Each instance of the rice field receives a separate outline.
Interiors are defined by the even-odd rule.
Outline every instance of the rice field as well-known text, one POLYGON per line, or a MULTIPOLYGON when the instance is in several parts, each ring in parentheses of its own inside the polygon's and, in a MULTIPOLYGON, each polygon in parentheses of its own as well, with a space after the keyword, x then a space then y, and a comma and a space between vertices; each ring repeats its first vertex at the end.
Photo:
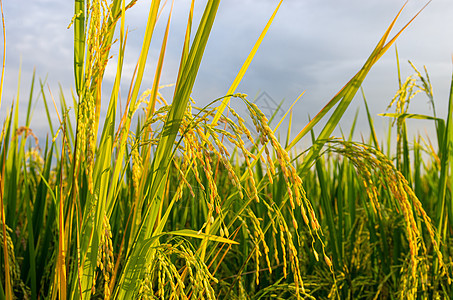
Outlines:
MULTIPOLYGON (((418 93, 426 94, 435 113, 435 102, 428 72, 413 65, 413 75, 402 79, 385 115, 390 121, 388 138, 381 142, 376 135, 372 115, 367 106, 368 123, 371 134, 359 141, 352 139, 355 126, 344 137, 333 137, 332 133, 357 94, 365 77, 412 20, 398 31, 394 27, 398 15, 385 31, 363 66, 304 128, 293 128, 291 110, 279 120, 268 118, 251 99, 237 88, 266 34, 280 6, 280 1, 226 94, 204 107, 199 107, 190 96, 219 5, 219 0, 208 0, 199 24, 193 24, 194 0, 187 14, 187 26, 173 98, 165 100, 159 91, 160 82, 172 15, 161 15, 162 6, 174 4, 155 0, 151 3, 140 55, 131 81, 126 88, 122 79, 128 32, 125 16, 136 1, 76 0, 71 26, 74 36, 74 71, 75 89, 70 98, 63 95, 56 99, 33 76, 27 111, 19 111, 17 102, 7 110, 7 118, 2 121, 0 148, 1 256, 0 299, 450 299, 452 294, 453 217, 451 157, 453 137, 452 120, 453 91, 449 96, 447 118, 410 113, 410 101, 418 93), (142 92, 142 79, 151 73, 144 71, 157 22, 166 24, 151 90, 142 92), (30 124, 36 93, 47 114, 49 139, 39 142, 30 124), (406 122, 411 119, 423 119, 435 124, 436 134, 433 141, 425 141, 422 136, 408 136, 406 122), (117 53, 116 77, 109 95, 102 88, 105 72, 113 47, 117 53), (287 122, 295 135, 279 136, 277 132, 282 122, 287 122), (296 144, 304 137, 313 139, 309 149, 300 150, 296 144), (128 89, 127 107, 120 107, 120 88, 128 89), (242 102, 246 108, 245 115, 235 110, 235 102, 242 102), (101 116, 101 100, 108 105, 107 113, 101 116), (58 123, 51 122, 50 114, 58 113, 58 123), (323 125, 318 135, 313 132, 315 125, 323 125), (25 123, 19 123, 19 114, 25 114, 25 123)), ((0 90, 0 102, 4 79, 5 45, 0 90)))

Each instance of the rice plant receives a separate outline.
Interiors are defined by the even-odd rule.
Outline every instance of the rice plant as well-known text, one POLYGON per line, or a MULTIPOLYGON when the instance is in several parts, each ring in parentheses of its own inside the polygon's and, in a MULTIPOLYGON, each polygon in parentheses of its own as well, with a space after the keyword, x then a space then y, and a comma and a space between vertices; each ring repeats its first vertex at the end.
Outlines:
MULTIPOLYGON (((292 140, 283 145, 277 135, 279 124, 275 128, 248 96, 236 90, 283 2, 278 4, 227 93, 204 107, 198 107, 191 94, 220 1, 208 1, 198 24, 193 24, 194 0, 187 14, 187 22, 179 69, 172 99, 165 99, 159 91, 174 3, 152 0, 140 54, 129 88, 125 108, 120 109, 123 71, 127 40, 126 13, 137 1, 77 0, 71 24, 74 34, 74 70, 75 88, 70 106, 62 92, 59 100, 60 106, 40 81, 40 96, 49 117, 52 105, 58 115, 58 124, 48 121, 51 138, 39 142, 30 125, 33 102, 29 101, 25 124, 19 124, 18 101, 11 107, 2 126, 0 155, 1 253, 0 297, 6 299, 278 299, 394 299, 429 299, 451 295, 451 164, 451 92, 448 119, 408 114, 409 102, 420 91, 426 92, 434 108, 434 100, 427 72, 423 75, 414 67, 416 74, 401 85, 389 107, 396 103, 396 112, 384 115, 396 119, 397 153, 385 155, 373 133, 368 143, 330 137, 371 68, 392 45, 413 19, 390 39, 390 34, 401 11, 396 16, 361 69, 292 140), (405 123, 410 117, 436 121, 438 152, 417 137, 411 145, 405 123), (164 22, 165 28, 152 87, 143 93, 142 86, 149 49, 158 22, 164 22), (118 50, 115 80, 108 95, 103 93, 104 75, 112 47, 118 50), (296 144, 308 133, 312 133, 313 145, 305 152, 297 152, 296 144), (333 113, 317 138, 312 130, 334 107, 333 113), (234 109, 237 102, 245 104, 246 114, 242 115, 234 109), (107 113, 101 117, 101 103, 108 103, 107 113), (168 16, 162 16, 163 7, 169 7, 168 16), (428 154, 428 159, 422 159, 422 150, 428 154), (255 127, 248 129, 246 119, 255 127)), ((33 76, 29 98, 34 99, 35 81, 33 76)), ((373 121, 368 111, 370 127, 374 134, 373 121)))

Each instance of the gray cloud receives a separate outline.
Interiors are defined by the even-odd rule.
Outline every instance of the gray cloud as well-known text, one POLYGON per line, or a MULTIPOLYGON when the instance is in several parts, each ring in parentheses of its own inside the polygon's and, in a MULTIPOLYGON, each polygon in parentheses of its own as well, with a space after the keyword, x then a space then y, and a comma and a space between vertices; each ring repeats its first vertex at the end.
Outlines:
MULTIPOLYGON (((391 0, 311 1, 288 0, 284 1, 263 43, 238 90, 253 97, 262 91, 266 91, 278 102, 284 98, 286 109, 303 90, 307 91, 295 109, 294 132, 306 125, 308 115, 314 116, 341 87, 358 71, 404 2, 391 0)), ((52 91, 57 94, 57 85, 60 81, 68 98, 73 85, 72 54, 72 30, 66 30, 73 13, 73 4, 69 1, 55 1, 22 0, 4 3, 8 40, 8 55, 5 92, 0 115, 2 119, 8 103, 16 96, 17 75, 20 58, 22 54, 23 89, 22 96, 27 94, 32 68, 36 66, 38 75, 43 77, 48 73, 52 91)), ((219 10, 193 92, 194 98, 205 104, 225 93, 279 1, 245 0, 222 1, 219 10)), ((449 0, 436 0, 430 4, 398 40, 398 46, 403 78, 414 73, 406 62, 410 58, 421 71, 423 65, 427 65, 434 87, 439 112, 445 111, 451 73, 451 55, 453 51, 453 3, 449 0)), ((373 114, 382 113, 397 89, 396 67, 394 49, 390 49, 375 66, 364 83, 364 88, 373 114)), ((175 80, 187 17, 188 3, 177 1, 173 17, 162 83, 167 85, 175 80)), ((129 11, 127 21, 130 30, 128 43, 125 78, 130 77, 138 57, 147 17, 149 3, 142 1, 129 11)), ((165 10, 159 21, 150 52, 149 65, 142 89, 149 88, 153 80, 155 65, 167 16, 165 10)), ((415 0, 409 2, 395 29, 401 28, 423 5, 426 1, 415 0)), ((358 106, 363 113, 362 99, 358 97, 352 105, 344 124, 345 128, 358 106)), ((426 111, 428 107, 425 100, 417 98, 414 102, 414 111, 426 111)), ((114 80, 115 65, 113 60, 106 75, 107 82, 114 80)), ((199 20, 204 4, 197 1, 195 21, 199 20)), ((38 121, 34 123, 40 130, 46 128, 38 121)), ((171 88, 163 92, 167 97, 171 97, 171 88)), ((127 93, 128 86, 125 81, 122 92, 127 93)), ((361 124, 367 124, 361 116, 361 124)))

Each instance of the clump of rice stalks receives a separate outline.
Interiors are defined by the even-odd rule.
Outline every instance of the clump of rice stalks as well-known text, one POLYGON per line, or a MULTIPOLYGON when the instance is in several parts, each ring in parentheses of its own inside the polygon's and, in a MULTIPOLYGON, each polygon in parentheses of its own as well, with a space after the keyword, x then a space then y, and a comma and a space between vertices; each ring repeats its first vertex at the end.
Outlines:
POLYGON ((13 290, 14 295, 21 296, 26 300, 30 295, 30 289, 25 285, 20 276, 20 268, 19 263, 16 258, 14 247, 11 237, 12 230, 6 225, 1 222, 0 227, 0 249, 4 254, 1 260, 0 258, 2 270, 6 270, 4 272, 0 272, 0 278, 1 282, 7 282, 7 280, 11 280, 11 286, 13 290), (5 278, 5 273, 9 274, 10 278, 5 278), (6 232, 6 237, 4 236, 4 232, 6 232), (5 227, 6 231, 2 230, 5 227))
POLYGON ((192 245, 183 239, 179 238, 174 238, 160 245, 156 249, 156 254, 151 264, 145 266, 146 270, 144 278, 140 282, 139 286, 138 299, 188 299, 192 298, 197 299, 215 299, 215 293, 212 287, 212 283, 218 282, 211 274, 204 263, 200 261, 195 253, 192 245))
MULTIPOLYGON (((258 133, 260 133, 260 143, 266 154, 266 160, 263 160, 263 164, 267 167, 269 182, 273 182, 272 177, 276 175, 274 162, 270 155, 267 145, 269 143, 276 156, 280 171, 283 176, 288 199, 290 205, 289 209, 292 225, 298 236, 298 225, 294 213, 295 208, 299 208, 303 219, 309 230, 310 235, 313 241, 315 240, 314 235, 316 235, 318 240, 322 242, 320 235, 322 231, 311 204, 308 200, 302 185, 302 180, 299 176, 295 167, 291 164, 291 160, 288 153, 281 145, 270 128, 268 119, 258 108, 254 103, 250 103, 245 98, 249 112, 258 133)), ((297 257, 297 248, 292 244, 293 239, 287 223, 280 212, 287 201, 283 201, 280 207, 267 204, 270 213, 276 216, 270 219, 275 220, 279 228, 274 227, 272 232, 280 231, 281 243, 283 251, 288 247, 290 255, 290 260, 293 265, 292 270, 295 274, 300 273, 299 264, 298 260, 294 261, 292 259, 297 257), (287 233, 288 246, 284 240, 282 234, 287 233)), ((330 269, 332 266, 330 258, 323 252, 324 260, 330 269)), ((302 278, 296 278, 295 281, 297 291, 297 285, 302 282, 302 278)), ((312 249, 317 260, 318 260, 318 255, 312 244, 312 249)), ((286 278, 286 259, 284 259, 284 274, 286 278)), ((270 225, 274 226, 275 224, 272 220, 270 225)))
MULTIPOLYGON (((176 139, 175 156, 173 160, 179 180, 171 203, 183 198, 184 187, 188 189, 191 196, 195 197, 193 184, 195 184, 206 202, 206 220, 197 233, 203 232, 207 235, 218 234, 229 238, 231 228, 237 219, 247 229, 254 245, 252 250, 255 257, 255 282, 259 284, 260 260, 262 256, 267 263, 267 270, 272 273, 273 267, 270 260, 270 250, 265 235, 268 230, 272 231, 274 246, 274 256, 279 264, 279 247, 281 251, 284 277, 288 276, 288 261, 294 279, 296 294, 304 291, 298 257, 298 245, 294 243, 294 232, 298 235, 298 224, 294 215, 294 209, 299 209, 313 239, 315 234, 319 240, 321 229, 310 203, 306 198, 301 179, 290 161, 289 155, 283 148, 268 125, 268 120, 255 104, 249 102, 242 93, 226 96, 239 98, 246 103, 251 117, 260 135, 258 142, 264 147, 257 156, 247 149, 246 143, 259 146, 245 125, 244 119, 238 115, 231 106, 227 106, 227 114, 232 114, 232 118, 222 115, 215 126, 211 124, 217 108, 213 105, 224 98, 218 99, 203 109, 197 110, 189 104, 179 129, 180 139, 176 139), (259 190, 263 189, 263 183, 256 182, 256 176, 253 171, 253 165, 263 163, 267 169, 268 184, 276 176, 281 176, 276 172, 277 167, 284 179, 286 193, 285 200, 278 204, 261 196, 259 190), (217 179, 219 167, 215 164, 221 164, 231 186, 227 195, 219 195, 217 179), (252 202, 264 203, 270 223, 266 225, 251 207, 252 202), (232 149, 244 164, 244 170, 239 172, 232 164, 231 153, 232 149), (281 211, 286 209, 290 212, 291 220, 286 220, 281 211), (240 210, 231 210, 237 200, 240 204, 240 210), (266 153, 266 160, 260 156, 262 152, 266 153), (203 171, 204 180, 201 179, 200 170, 203 171), (189 178, 194 178, 194 183, 189 183, 189 178), (279 244, 274 236, 279 235, 279 244), (276 160, 270 155, 275 152, 276 160)), ((151 124, 159 129, 159 122, 166 119, 162 117, 169 111, 167 105, 157 110, 152 119, 144 124, 144 129, 151 124)), ((159 140, 160 130, 153 130, 152 140, 159 140)), ((205 256, 206 240, 199 249, 201 257, 205 256)), ((330 266, 330 259, 324 254, 325 262, 330 266)))
POLYGON ((421 220, 425 229, 428 233, 435 257, 439 260, 439 265, 441 270, 441 274, 448 276, 446 272, 446 266, 443 261, 443 257, 436 239, 436 231, 431 221, 431 219, 426 213, 405 177, 395 167, 389 158, 388 158, 379 151, 367 145, 339 140, 329 140, 327 143, 327 149, 348 158, 355 167, 365 189, 375 214, 382 218, 383 204, 379 200, 381 196, 378 191, 378 187, 385 187, 392 195, 390 204, 392 208, 403 215, 404 219, 404 230, 409 246, 410 252, 400 271, 402 275, 399 289, 400 299, 415 298, 420 286, 422 291, 426 291, 427 287, 427 281, 429 269, 428 254, 423 236, 420 234, 421 229, 419 223, 421 220))
POLYGON ((76 42, 88 44, 85 51, 85 45, 76 45, 75 60, 75 66, 76 92, 80 99, 77 108, 77 133, 76 137, 77 143, 74 169, 78 170, 82 157, 86 162, 86 171, 89 192, 93 194, 93 177, 94 159, 100 113, 102 79, 108 60, 108 55, 111 45, 110 34, 113 20, 116 16, 111 14, 112 4, 109 4, 107 0, 99 1, 86 1, 86 7, 81 7, 81 11, 74 16, 76 23, 74 26, 86 26, 81 28, 76 27, 76 30, 80 30, 87 36, 76 42), (77 24, 77 21, 83 14, 82 10, 86 10, 88 18, 84 24, 77 24))
MULTIPOLYGON (((387 111, 394 106, 395 113, 386 113, 381 115, 395 118, 392 125, 396 123, 397 133, 397 151, 396 156, 398 169, 402 170, 406 178, 410 180, 410 174, 407 155, 408 155, 408 145, 406 120, 409 118, 426 119, 436 120, 436 113, 434 103, 432 88, 427 71, 425 66, 425 77, 421 74, 413 64, 409 61, 410 64, 416 73, 406 78, 404 82, 399 77, 399 89, 394 96, 387 107, 387 111), (424 116, 426 115, 409 114, 409 105, 416 95, 423 92, 428 98, 433 111, 434 117, 424 116)), ((398 71, 399 69, 399 61, 398 63, 398 71)))
POLYGON ((114 255, 112 243, 112 234, 108 218, 105 215, 104 220, 102 233, 100 239, 99 251, 97 255, 98 259, 97 266, 102 272, 104 284, 104 289, 103 293, 105 299, 109 299, 111 295, 111 291, 109 286, 111 277, 114 270, 114 255))

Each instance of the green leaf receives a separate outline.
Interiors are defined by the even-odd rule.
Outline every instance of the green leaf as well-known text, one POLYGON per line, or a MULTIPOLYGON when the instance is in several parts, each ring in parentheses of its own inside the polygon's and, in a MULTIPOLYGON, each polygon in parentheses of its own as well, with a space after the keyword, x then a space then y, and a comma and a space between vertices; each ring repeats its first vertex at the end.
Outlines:
POLYGON ((237 242, 229 239, 214 235, 208 234, 202 232, 198 232, 193 230, 187 229, 182 229, 184 230, 180 230, 168 232, 165 234, 170 234, 175 235, 189 237, 200 239, 207 239, 210 241, 219 242, 229 244, 240 244, 237 242))

